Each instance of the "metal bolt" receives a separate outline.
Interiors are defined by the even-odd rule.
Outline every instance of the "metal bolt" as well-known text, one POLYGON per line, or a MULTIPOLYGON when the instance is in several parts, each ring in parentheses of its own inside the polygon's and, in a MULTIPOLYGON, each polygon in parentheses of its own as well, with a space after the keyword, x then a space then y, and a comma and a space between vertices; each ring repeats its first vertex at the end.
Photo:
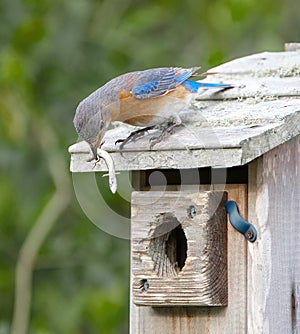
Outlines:
POLYGON ((195 206, 191 205, 187 210, 188 215, 190 218, 194 218, 195 217, 197 212, 196 213, 196 209, 195 206))
POLYGON ((147 292, 149 288, 149 284, 147 279, 142 279, 140 280, 140 284, 139 288, 140 288, 142 292, 147 292))
POLYGON ((248 231, 247 234, 248 238, 251 239, 253 238, 253 232, 252 231, 248 231))

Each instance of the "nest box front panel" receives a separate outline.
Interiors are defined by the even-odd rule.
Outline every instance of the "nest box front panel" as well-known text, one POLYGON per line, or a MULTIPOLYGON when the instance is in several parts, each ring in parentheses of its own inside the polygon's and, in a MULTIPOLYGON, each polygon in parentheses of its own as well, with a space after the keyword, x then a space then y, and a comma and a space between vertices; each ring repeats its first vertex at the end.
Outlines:
POLYGON ((227 306, 228 285, 227 280, 227 219, 224 205, 227 199, 227 193, 219 191, 188 192, 166 191, 145 191, 132 193, 131 259, 132 281, 132 290, 133 302, 138 305, 160 306, 183 305, 214 306, 227 306))

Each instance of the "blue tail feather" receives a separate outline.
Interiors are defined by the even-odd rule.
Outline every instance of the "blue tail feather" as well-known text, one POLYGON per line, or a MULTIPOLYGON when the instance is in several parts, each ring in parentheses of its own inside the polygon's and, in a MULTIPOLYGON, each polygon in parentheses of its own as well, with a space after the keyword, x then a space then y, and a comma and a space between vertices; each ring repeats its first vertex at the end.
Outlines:
POLYGON ((193 93, 197 93, 200 88, 232 88, 233 86, 229 84, 215 83, 211 83, 197 82, 189 80, 187 80, 181 83, 181 84, 184 88, 193 93))

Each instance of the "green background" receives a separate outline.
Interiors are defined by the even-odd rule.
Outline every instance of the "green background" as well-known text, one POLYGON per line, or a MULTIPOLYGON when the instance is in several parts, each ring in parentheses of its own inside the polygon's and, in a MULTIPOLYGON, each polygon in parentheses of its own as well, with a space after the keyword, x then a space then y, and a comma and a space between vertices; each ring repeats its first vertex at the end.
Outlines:
MULTIPOLYGON (((190 66, 201 65, 204 71, 223 62, 252 53, 283 50, 285 42, 300 41, 300 8, 298 0, 218 0, 190 0, 186 1, 170 0, 145 1, 131 0, 109 0, 103 1, 89 0, 0 0, 0 7, 0 184, 0 334, 8 333, 11 325, 15 291, 15 269, 21 247, 32 227, 43 218, 45 213, 53 225, 42 244, 33 267, 32 301, 28 333, 44 334, 49 333, 128 333, 129 275, 129 242, 109 235, 97 228, 85 215, 75 197, 69 167, 69 157, 67 147, 78 140, 72 121, 78 102, 111 78, 126 71, 162 66, 190 66), (58 205, 50 205, 56 198, 58 205)), ((119 198, 114 199, 106 188, 102 194, 110 202, 116 201, 124 213, 128 212, 129 203, 119 198)))

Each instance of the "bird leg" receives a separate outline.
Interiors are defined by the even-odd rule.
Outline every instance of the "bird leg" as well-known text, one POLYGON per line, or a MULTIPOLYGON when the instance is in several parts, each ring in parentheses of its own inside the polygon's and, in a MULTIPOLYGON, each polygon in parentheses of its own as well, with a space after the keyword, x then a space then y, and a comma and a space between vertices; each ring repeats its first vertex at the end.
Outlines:
MULTIPOLYGON (((176 116, 171 118, 167 123, 168 124, 162 124, 159 126, 162 131, 160 135, 151 137, 150 140, 150 149, 152 149, 152 147, 163 140, 168 136, 174 133, 174 128, 182 124, 180 117, 178 115, 176 116)), ((155 127, 158 128, 158 126, 155 127)))
POLYGON ((123 139, 119 139, 115 141, 115 144, 121 143, 120 148, 121 149, 123 149, 124 145, 128 143, 129 142, 134 141, 143 136, 150 130, 162 130, 161 134, 157 136, 154 136, 150 138, 150 150, 155 145, 160 142, 167 137, 167 136, 172 134, 175 127, 179 126, 181 124, 181 120, 179 116, 177 115, 173 117, 166 123, 160 124, 158 125, 154 125, 143 128, 137 130, 132 132, 127 138, 123 139))
POLYGON ((156 127, 154 124, 153 126, 149 126, 144 128, 139 129, 130 133, 130 134, 127 138, 123 139, 119 139, 115 141, 115 145, 119 143, 121 143, 120 148, 121 150, 124 146, 124 145, 131 141, 134 141, 139 138, 143 136, 150 130, 156 128, 156 127))

